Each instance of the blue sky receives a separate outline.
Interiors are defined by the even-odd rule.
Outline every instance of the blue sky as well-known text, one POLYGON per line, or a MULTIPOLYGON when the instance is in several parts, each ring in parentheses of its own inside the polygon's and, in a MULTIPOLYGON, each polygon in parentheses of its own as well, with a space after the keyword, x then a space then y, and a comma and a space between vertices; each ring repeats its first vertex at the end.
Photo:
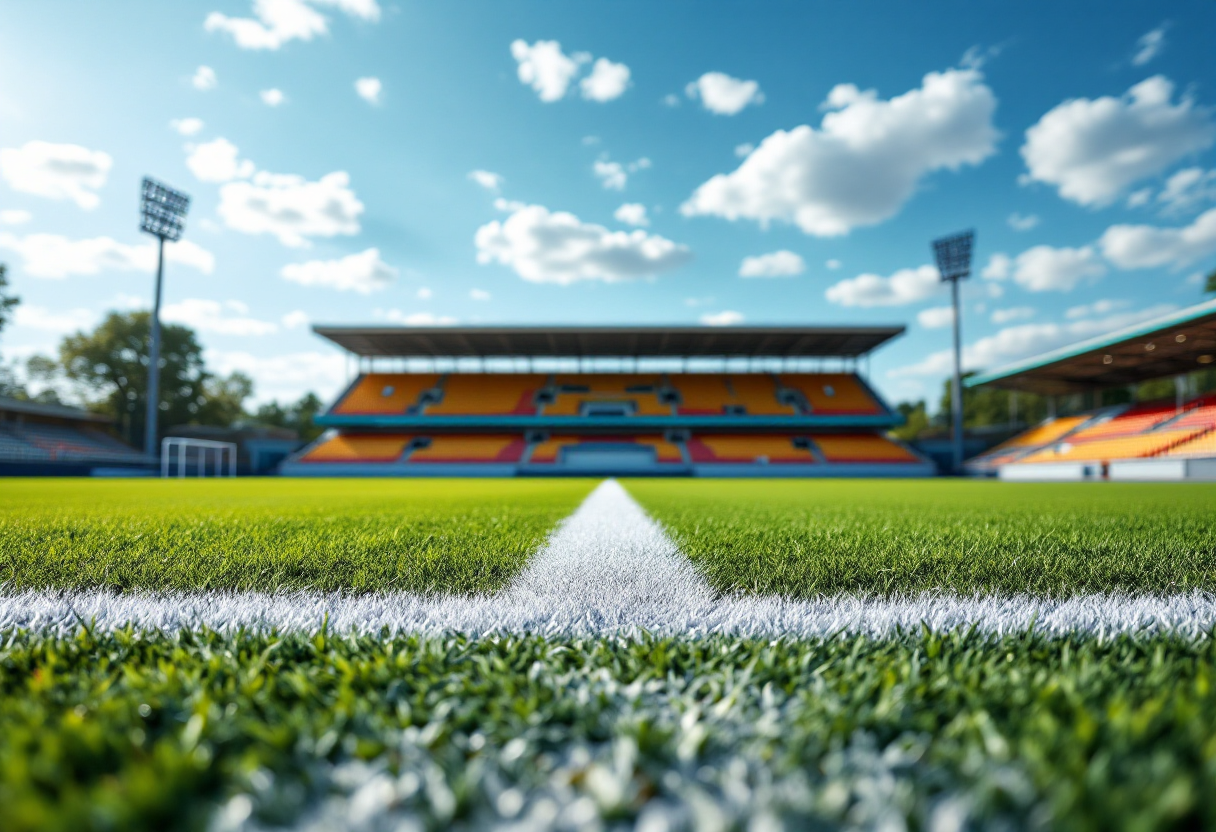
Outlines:
POLYGON ((973 225, 979 234, 974 276, 965 289, 964 335, 971 367, 991 367, 1200 300, 1199 276, 1216 265, 1216 8, 1210 3, 937 3, 409 3, 390 0, 220 0, 168 3, 0 2, 0 256, 24 305, 0 343, 8 360, 51 351, 65 332, 94 324, 107 309, 150 306, 152 250, 138 230, 138 184, 149 173, 193 195, 185 242, 167 266, 165 316, 197 328, 213 368, 251 373, 260 399, 336 392, 346 376, 341 355, 311 334, 308 323, 906 323, 909 333, 874 357, 870 379, 891 399, 936 398, 948 366, 948 297, 930 268, 929 240, 973 225))

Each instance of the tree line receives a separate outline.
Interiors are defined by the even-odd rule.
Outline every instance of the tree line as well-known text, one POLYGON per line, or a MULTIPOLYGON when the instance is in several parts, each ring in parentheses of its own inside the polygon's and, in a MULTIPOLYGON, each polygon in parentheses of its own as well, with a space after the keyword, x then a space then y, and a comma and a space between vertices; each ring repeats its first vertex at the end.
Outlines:
MULTIPOLYGON (((78 332, 63 337, 55 356, 34 355, 25 362, 26 383, 19 380, 13 366, 0 362, 0 396, 52 404, 79 404, 89 411, 113 418, 117 434, 132 447, 142 447, 145 429, 148 357, 151 317, 148 311, 110 312, 92 332, 78 332), (64 402, 60 389, 70 389, 72 401, 64 402)), ((161 395, 159 424, 165 428, 182 425, 235 426, 248 424, 288 428, 298 431, 303 441, 311 441, 323 431, 313 421, 323 408, 321 400, 311 391, 292 403, 269 402, 251 410, 245 406, 255 391, 252 379, 238 371, 222 377, 206 368, 202 347, 195 332, 187 326, 163 323, 159 375, 161 395)), ((5 266, 0 263, 0 334, 21 300, 9 292, 5 266)))

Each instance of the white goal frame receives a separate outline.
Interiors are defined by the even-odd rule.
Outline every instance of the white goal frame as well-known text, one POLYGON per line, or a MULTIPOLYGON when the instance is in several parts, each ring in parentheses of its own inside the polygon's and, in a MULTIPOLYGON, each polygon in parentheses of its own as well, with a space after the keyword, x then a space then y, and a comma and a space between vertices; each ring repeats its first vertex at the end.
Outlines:
POLYGON ((171 458, 176 450, 176 476, 183 479, 186 475, 187 459, 191 447, 198 450, 196 458, 197 477, 207 477, 208 459, 214 451, 215 463, 215 477, 224 476, 224 455, 228 458, 228 477, 235 477, 236 473, 238 447, 235 443, 180 437, 164 437, 161 444, 161 477, 167 479, 170 475, 171 458))

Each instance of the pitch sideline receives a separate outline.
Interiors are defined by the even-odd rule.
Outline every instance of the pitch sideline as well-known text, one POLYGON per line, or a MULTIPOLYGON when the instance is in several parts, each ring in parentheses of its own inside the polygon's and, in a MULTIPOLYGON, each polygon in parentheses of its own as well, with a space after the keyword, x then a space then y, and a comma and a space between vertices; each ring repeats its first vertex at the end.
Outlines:
POLYGON ((1033 629, 1052 635, 1172 632, 1199 638, 1216 627, 1216 596, 1198 591, 1170 596, 1090 594, 1064 599, 926 594, 892 598, 838 596, 809 600, 740 596, 716 598, 708 582, 662 530, 615 480, 601 483, 570 517, 562 522, 544 546, 504 592, 496 595, 424 596, 405 593, 363 594, 302 592, 116 593, 105 590, 0 592, 0 631, 18 628, 68 635, 85 623, 104 632, 131 626, 162 631, 205 627, 225 631, 241 628, 314 631, 326 625, 333 631, 478 634, 500 632, 576 635, 650 632, 664 635, 726 633, 760 636, 824 636, 852 632, 880 637, 924 626, 938 632, 970 627, 992 635, 1033 629))

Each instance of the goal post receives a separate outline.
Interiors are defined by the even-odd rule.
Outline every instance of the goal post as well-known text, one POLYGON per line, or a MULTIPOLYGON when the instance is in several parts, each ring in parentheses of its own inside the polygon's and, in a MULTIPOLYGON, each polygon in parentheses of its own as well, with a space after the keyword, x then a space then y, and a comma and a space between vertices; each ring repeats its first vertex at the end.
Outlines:
POLYGON ((225 461, 227 465, 227 476, 234 477, 236 473, 237 461, 237 447, 236 443, 181 437, 164 437, 161 444, 161 474, 163 478, 174 476, 182 478, 189 474, 197 477, 214 476, 225 476, 225 461))

